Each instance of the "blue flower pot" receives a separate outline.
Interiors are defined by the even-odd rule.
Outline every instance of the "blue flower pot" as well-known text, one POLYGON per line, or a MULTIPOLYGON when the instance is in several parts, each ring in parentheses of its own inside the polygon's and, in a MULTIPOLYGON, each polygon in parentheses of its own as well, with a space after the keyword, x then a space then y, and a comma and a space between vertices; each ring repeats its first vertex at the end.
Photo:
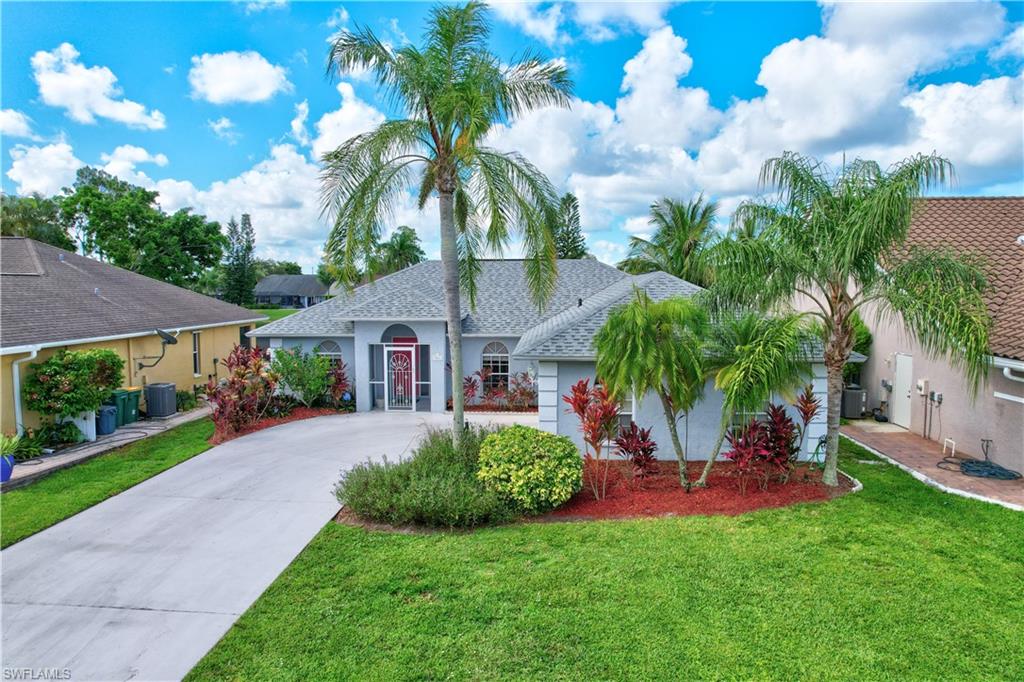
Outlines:
POLYGON ((11 455, 2 455, 0 458, 0 482, 5 482, 9 481, 12 475, 15 463, 15 458, 11 455))

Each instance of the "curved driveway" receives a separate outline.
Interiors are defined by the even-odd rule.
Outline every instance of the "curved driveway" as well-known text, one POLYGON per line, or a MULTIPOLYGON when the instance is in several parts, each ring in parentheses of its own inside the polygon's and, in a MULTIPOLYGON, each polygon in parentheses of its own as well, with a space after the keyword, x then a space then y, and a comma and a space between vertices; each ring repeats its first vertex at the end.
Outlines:
MULTIPOLYGON (((73 679, 158 680, 181 678, 206 653, 339 509, 332 490, 341 470, 369 458, 406 456, 427 425, 443 427, 451 422, 448 415, 424 413, 410 415, 373 412, 317 418, 283 425, 222 444, 1 552, 3 668, 69 670, 73 679)), ((536 421, 531 416, 475 416, 473 421, 536 421)))

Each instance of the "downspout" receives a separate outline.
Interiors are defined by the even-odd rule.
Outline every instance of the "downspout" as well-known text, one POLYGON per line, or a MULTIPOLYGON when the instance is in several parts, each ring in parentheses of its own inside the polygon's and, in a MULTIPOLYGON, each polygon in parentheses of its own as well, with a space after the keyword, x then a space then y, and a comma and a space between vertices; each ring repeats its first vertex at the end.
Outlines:
POLYGON ((22 413, 20 370, 20 365, 25 362, 35 359, 39 351, 39 347, 34 347, 29 352, 27 357, 21 358, 12 362, 12 387, 14 392, 13 401, 17 435, 23 435, 24 431, 22 413))
POLYGON ((1013 370, 1009 367, 1004 367, 1002 372, 1004 377, 1009 380, 1024 383, 1024 377, 1018 376, 1013 374, 1013 370))

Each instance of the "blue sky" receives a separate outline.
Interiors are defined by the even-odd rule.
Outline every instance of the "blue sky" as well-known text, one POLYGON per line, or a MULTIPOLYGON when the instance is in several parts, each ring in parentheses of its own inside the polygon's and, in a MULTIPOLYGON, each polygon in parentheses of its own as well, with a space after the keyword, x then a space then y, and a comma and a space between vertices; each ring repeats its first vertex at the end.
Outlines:
MULTIPOLYGON (((1024 79, 1024 5, 998 3, 834 5, 803 3, 498 3, 493 6, 493 50, 506 59, 529 46, 567 63, 577 87, 572 110, 545 110, 495 129, 492 145, 521 151, 538 164, 559 188, 579 195, 590 249, 605 261, 622 258, 629 235, 646 233, 646 206, 663 195, 688 198, 702 192, 720 201, 723 217, 756 192, 757 169, 763 159, 789 149, 815 155, 833 164, 857 155, 891 163, 912 153, 938 151, 955 161, 961 194, 1024 194, 1024 79)), ((393 45, 418 40, 430 3, 271 2, 62 3, 6 2, 0 8, 2 35, 2 182, 5 193, 54 192, 71 181, 78 165, 94 165, 159 191, 165 209, 192 206, 218 220, 251 212, 261 255, 299 260, 308 270, 318 262, 326 231, 317 207, 317 154, 399 112, 379 99, 372 83, 357 76, 331 80, 323 74, 328 37, 356 23, 368 26, 393 45)), ((410 200, 393 219, 417 228, 432 256, 437 252, 436 208, 419 215, 410 200)))

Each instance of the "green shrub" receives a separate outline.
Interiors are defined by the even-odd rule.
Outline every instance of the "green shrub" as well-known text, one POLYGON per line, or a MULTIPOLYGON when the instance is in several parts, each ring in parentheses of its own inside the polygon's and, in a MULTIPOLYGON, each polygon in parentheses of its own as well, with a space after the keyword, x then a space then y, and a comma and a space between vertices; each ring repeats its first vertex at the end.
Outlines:
POLYGON ((26 379, 23 391, 27 407, 44 415, 69 416, 96 410, 113 390, 122 384, 124 362, 116 352, 108 349, 90 349, 79 351, 61 351, 43 362, 29 365, 32 372, 26 379))
POLYGON ((331 363, 329 358, 320 355, 304 353, 299 346, 289 350, 281 349, 274 353, 270 369, 279 376, 281 384, 291 392, 295 398, 308 407, 325 395, 330 387, 330 377, 331 363))
POLYGON ((476 476, 478 455, 482 441, 491 431, 471 428, 464 436, 458 448, 453 447, 449 430, 429 431, 410 459, 394 463, 388 462, 380 463, 368 462, 357 466, 345 473, 335 489, 338 500, 362 519, 396 526, 415 525, 438 528, 466 528, 506 521, 515 517, 515 511, 495 493, 487 490, 476 476))
POLYGON ((489 491, 493 491, 525 513, 535 514, 549 510, 566 502, 582 485, 582 460, 577 449, 570 439, 520 425, 516 425, 488 436, 480 447, 478 477, 489 491))
POLYGON ((198 404, 198 400, 192 391, 182 390, 178 390, 176 393, 176 409, 180 412, 186 412, 196 408, 198 404))

